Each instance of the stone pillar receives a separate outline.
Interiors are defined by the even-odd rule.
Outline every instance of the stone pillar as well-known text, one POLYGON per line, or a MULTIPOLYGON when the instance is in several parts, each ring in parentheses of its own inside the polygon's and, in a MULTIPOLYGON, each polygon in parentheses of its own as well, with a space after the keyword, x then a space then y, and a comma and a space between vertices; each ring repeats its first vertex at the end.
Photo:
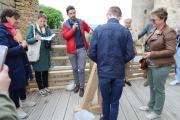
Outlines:
POLYGON ((138 33, 144 28, 147 23, 147 22, 149 19, 149 12, 153 9, 154 5, 154 1, 152 0, 132 0, 132 19, 134 28, 136 28, 138 32, 138 33))
POLYGON ((167 24, 171 27, 175 29, 178 28, 180 28, 180 0, 154 0, 154 4, 155 8, 163 7, 167 8, 168 13, 168 17, 167 24))

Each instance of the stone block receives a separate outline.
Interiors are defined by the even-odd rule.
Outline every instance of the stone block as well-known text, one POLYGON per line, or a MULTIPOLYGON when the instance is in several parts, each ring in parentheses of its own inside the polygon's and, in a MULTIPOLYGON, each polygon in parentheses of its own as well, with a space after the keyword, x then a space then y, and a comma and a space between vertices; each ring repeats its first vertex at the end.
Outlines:
POLYGON ((8 6, 4 4, 2 4, 2 9, 16 9, 11 6, 8 6))
POLYGON ((0 3, 5 4, 9 4, 9 0, 1 0, 0 3))
POLYGON ((2 4, 0 2, 0 12, 2 9, 2 4))
POLYGON ((15 0, 9 0, 9 5, 13 7, 14 9, 15 7, 15 0))
POLYGON ((18 6, 22 6, 20 7, 25 6, 25 4, 21 2, 16 2, 17 7, 18 6))

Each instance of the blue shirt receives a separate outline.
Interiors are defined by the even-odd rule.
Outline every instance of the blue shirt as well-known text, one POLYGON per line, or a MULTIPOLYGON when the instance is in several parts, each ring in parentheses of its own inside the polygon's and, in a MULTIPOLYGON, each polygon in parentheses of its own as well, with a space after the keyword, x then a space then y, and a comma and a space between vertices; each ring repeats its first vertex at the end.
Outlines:
POLYGON ((76 48, 79 49, 84 47, 83 39, 80 27, 80 23, 77 19, 74 21, 70 19, 68 20, 71 27, 71 29, 74 23, 78 23, 78 27, 75 32, 75 38, 76 44, 76 48))

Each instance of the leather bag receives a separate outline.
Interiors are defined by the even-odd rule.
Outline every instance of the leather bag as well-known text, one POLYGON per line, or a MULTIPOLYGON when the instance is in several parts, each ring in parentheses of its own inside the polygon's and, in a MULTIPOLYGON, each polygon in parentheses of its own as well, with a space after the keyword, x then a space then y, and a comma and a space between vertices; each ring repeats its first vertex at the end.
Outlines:
POLYGON ((141 70, 142 69, 143 70, 147 69, 148 66, 145 58, 143 58, 139 60, 141 70))

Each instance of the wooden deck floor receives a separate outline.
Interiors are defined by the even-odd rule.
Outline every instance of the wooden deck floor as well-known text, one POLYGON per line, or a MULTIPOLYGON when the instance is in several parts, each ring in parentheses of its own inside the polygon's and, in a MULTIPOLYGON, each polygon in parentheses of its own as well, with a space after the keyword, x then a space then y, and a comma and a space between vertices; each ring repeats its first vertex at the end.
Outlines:
MULTIPOLYGON (((41 97, 37 92, 33 92, 28 95, 28 99, 37 102, 36 106, 32 108, 27 108, 23 109, 28 113, 28 116, 27 120, 73 120, 73 107, 77 105, 81 100, 78 96, 78 94, 74 94, 73 92, 68 92, 64 90, 54 90, 52 94, 47 97, 41 97)), ((132 85, 131 87, 127 86, 124 88, 123 94, 120 101, 120 109, 118 117, 118 120, 147 120, 146 117, 145 117, 147 113, 138 109, 141 105, 145 105, 149 98, 149 88, 147 87, 143 87, 143 80, 137 80, 135 81, 131 81, 132 85)), ((170 86, 168 85, 169 81, 168 79, 166 86, 166 99, 164 109, 161 118, 155 120, 180 120, 180 86, 170 86)), ((99 116, 96 116, 96 119, 98 120, 99 116)))

